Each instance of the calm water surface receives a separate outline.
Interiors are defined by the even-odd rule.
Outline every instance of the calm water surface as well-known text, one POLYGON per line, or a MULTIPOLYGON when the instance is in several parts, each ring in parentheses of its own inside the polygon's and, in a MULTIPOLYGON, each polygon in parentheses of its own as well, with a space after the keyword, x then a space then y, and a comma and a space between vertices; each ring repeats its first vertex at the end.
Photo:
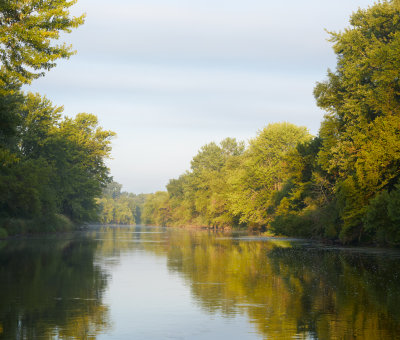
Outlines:
POLYGON ((142 227, 94 227, 86 232, 0 241, 0 339, 296 339, 400 339, 400 251, 326 247, 300 240, 276 239, 248 236, 244 234, 142 227))

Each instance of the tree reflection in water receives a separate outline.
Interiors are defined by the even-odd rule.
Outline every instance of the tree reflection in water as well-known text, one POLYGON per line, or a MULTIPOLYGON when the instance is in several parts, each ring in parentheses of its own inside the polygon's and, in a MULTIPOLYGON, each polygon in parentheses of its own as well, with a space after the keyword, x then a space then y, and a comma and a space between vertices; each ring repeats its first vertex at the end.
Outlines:
POLYGON ((68 240, 57 237, 44 239, 31 239, 3 242, 0 251, 0 339, 32 339, 36 338, 93 339, 110 329, 111 322, 108 309, 102 301, 108 278, 106 271, 112 272, 122 255, 126 255, 124 261, 135 258, 135 252, 148 253, 167 259, 167 266, 173 276, 180 275, 190 289, 195 304, 207 314, 232 320, 238 315, 246 315, 261 338, 284 339, 296 338, 319 339, 397 339, 400 333, 400 257, 398 251, 385 251, 358 249, 336 249, 298 241, 249 238, 233 233, 220 233, 205 231, 139 227, 102 227, 68 240))
MULTIPOLYGON (((263 336, 275 339, 279 338, 286 339, 292 338, 345 339, 355 338, 370 339, 398 339, 400 332, 400 286, 397 281, 400 276, 400 259, 385 252, 358 250, 335 249, 280 240, 258 241, 201 231, 169 231, 165 249, 170 270, 181 273, 190 284, 193 296, 205 311, 212 313, 222 312, 227 318, 238 313, 245 313, 263 336)), ((144 244, 148 249, 154 251, 154 244, 144 244)))
POLYGON ((0 256, 0 339, 35 339, 39 338, 90 339, 109 328, 110 324, 107 307, 102 304, 102 296, 107 284, 107 277, 94 262, 94 257, 96 246, 94 242, 82 237, 65 240, 63 236, 37 239, 13 240, 1 243, 0 256))

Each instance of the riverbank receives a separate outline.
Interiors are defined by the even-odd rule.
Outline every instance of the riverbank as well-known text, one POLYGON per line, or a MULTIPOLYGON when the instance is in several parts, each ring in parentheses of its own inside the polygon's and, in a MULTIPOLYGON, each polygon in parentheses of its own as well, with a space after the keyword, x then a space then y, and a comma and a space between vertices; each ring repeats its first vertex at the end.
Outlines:
MULTIPOLYGON (((319 243, 328 246, 353 247, 361 248, 364 247, 380 248, 385 249, 399 249, 399 246, 369 242, 359 242, 347 243, 343 242, 339 239, 334 239, 315 236, 311 237, 278 234, 273 232, 269 230, 264 231, 255 229, 251 230, 246 228, 227 226, 212 226, 193 224, 188 224, 186 225, 167 225, 163 227, 168 228, 174 228, 192 230, 208 230, 225 232, 236 231, 242 231, 254 235, 258 235, 262 237, 267 237, 287 239, 296 239, 319 243)), ((160 227, 153 224, 143 224, 144 226, 151 227, 160 227)))
POLYGON ((222 226, 224 227, 218 226, 210 226, 202 225, 188 224, 190 225, 171 226, 165 226, 168 227, 178 228, 187 229, 195 229, 212 230, 227 231, 231 231, 235 229, 231 226, 222 226))
MULTIPOLYGON (((92 223, 83 225, 71 222, 66 216, 60 215, 51 223, 48 221, 43 221, 23 219, 4 219, 0 221, 0 240, 4 240, 11 237, 60 233, 82 230, 88 227, 93 226, 100 227, 104 226, 127 227, 137 226, 154 227, 161 227, 157 225, 143 224, 134 225, 120 224, 110 224, 92 223)), ((264 237, 283 238, 281 239, 294 238, 290 235, 282 235, 276 234, 271 231, 251 230, 244 228, 228 226, 212 226, 193 224, 185 225, 168 225, 162 227, 169 228, 174 228, 192 230, 204 230, 224 232, 241 231, 264 237)), ((362 243, 357 243, 347 244, 340 241, 340 239, 332 239, 317 237, 295 237, 297 239, 316 242, 329 246, 348 246, 360 248, 365 247, 369 247, 387 249, 398 249, 399 247, 366 242, 362 243)))
POLYGON ((35 219, 9 218, 0 220, 0 239, 5 239, 12 236, 38 234, 52 233, 57 232, 66 232, 76 230, 81 226, 73 222, 67 217, 65 215, 57 214, 47 218, 35 219))

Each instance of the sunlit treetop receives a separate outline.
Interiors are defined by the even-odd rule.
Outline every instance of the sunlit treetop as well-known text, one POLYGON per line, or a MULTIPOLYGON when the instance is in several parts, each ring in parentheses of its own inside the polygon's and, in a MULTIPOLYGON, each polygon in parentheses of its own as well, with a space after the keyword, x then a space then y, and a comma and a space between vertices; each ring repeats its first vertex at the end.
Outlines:
POLYGON ((55 60, 62 58, 68 58, 75 53, 70 45, 64 43, 58 44, 54 43, 60 38, 60 32, 70 33, 71 29, 83 24, 85 15, 74 17, 70 15, 69 8, 77 2, 76 0, 0 0, 0 84, 2 89, 31 83, 32 80, 44 75, 44 71, 48 71, 56 65, 55 60))

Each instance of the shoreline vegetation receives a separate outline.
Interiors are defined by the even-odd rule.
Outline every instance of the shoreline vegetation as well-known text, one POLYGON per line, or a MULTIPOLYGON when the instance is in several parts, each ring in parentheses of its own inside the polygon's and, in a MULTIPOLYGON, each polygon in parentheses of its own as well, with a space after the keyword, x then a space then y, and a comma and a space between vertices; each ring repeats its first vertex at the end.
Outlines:
POLYGON ((98 210, 95 198, 100 196, 104 186, 112 180, 104 160, 109 157, 111 149, 110 142, 115 133, 101 128, 95 115, 86 113, 78 113, 73 119, 63 114, 63 107, 54 106, 47 98, 37 94, 23 92, 21 88, 42 76, 56 65, 58 59, 67 59, 75 53, 69 45, 57 42, 61 33, 68 33, 84 23, 84 15, 76 17, 70 15, 69 8, 75 4, 77 0, 41 1, 23 1, 7 0, 0 3, 0 155, 0 239, 11 235, 75 230, 83 223, 97 218, 98 210))
POLYGON ((330 40, 337 58, 336 71, 328 70, 327 79, 317 84, 313 92, 318 106, 326 112, 317 136, 311 136, 306 129, 286 122, 270 124, 259 132, 247 145, 229 137, 218 144, 213 142, 203 146, 197 155, 193 157, 190 169, 178 178, 170 180, 166 192, 160 191, 148 196, 143 207, 142 218, 143 223, 170 226, 193 225, 218 226, 236 226, 250 230, 269 231, 279 235, 322 239, 345 244, 365 244, 383 246, 400 246, 400 0, 378 2, 366 9, 359 9, 350 17, 350 26, 341 32, 330 32, 330 40))
POLYGON ((10 0, 1 4, 0 51, 0 239, 8 235, 73 230, 88 222, 174 226, 202 226, 210 228, 236 228, 292 237, 315 238, 346 244, 400 246, 400 0, 385 0, 354 12, 350 19, 350 26, 341 32, 330 32, 330 40, 337 58, 336 70, 328 70, 326 79, 316 84, 314 94, 317 104, 325 113, 318 135, 313 137, 306 128, 286 122, 269 124, 247 143, 230 138, 204 145, 192 159, 190 169, 176 179, 170 179, 165 191, 138 195, 122 192, 120 184, 113 182, 105 162, 111 151, 111 140, 115 133, 101 128, 95 115, 80 112, 73 119, 64 115, 62 107, 54 106, 46 97, 22 91, 22 86, 30 83, 55 66, 58 59, 69 58, 74 52, 70 47, 56 42, 63 31, 67 33, 84 23, 84 16, 72 17, 68 10, 76 1, 42 1, 40 5, 10 0))

